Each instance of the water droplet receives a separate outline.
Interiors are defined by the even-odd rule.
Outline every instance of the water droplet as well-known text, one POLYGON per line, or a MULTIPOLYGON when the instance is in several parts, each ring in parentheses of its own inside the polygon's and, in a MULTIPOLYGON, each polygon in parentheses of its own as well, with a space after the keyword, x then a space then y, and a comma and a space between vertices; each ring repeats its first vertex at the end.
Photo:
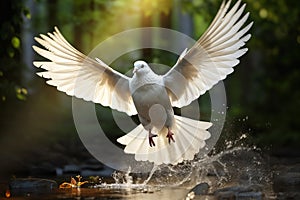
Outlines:
POLYGON ((247 135, 246 134, 242 134, 240 137, 240 139, 242 139, 247 138, 247 135))

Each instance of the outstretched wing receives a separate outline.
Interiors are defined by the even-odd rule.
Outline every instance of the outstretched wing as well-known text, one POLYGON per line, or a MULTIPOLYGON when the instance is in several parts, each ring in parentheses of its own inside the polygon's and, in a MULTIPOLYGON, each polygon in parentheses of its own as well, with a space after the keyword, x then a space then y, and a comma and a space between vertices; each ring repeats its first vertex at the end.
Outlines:
POLYGON ((246 21, 250 13, 246 13, 242 18, 241 16, 245 8, 245 4, 240 7, 240 0, 228 11, 231 1, 226 2, 224 0, 215 18, 206 31, 191 49, 186 50, 182 53, 174 66, 163 76, 165 84, 169 92, 169 95, 173 106, 182 107, 187 105, 204 93, 221 80, 225 79, 227 75, 233 72, 233 67, 237 65, 239 62, 238 58, 242 56, 247 50, 247 48, 239 49, 250 39, 251 35, 249 34, 245 35, 252 25, 252 22, 243 28, 241 28, 246 21))
POLYGON ((60 91, 62 91, 69 95, 84 99, 84 100, 102 104, 104 106, 108 106, 119 111, 127 113, 129 115, 137 114, 129 88, 129 82, 130 78, 114 70, 99 59, 94 60, 83 54, 70 45, 65 39, 56 27, 54 33, 48 33, 48 36, 40 34, 40 38, 36 37, 35 40, 46 48, 43 49, 33 45, 33 49, 42 56, 50 60, 51 61, 36 61, 32 63, 37 67, 41 67, 47 71, 36 73, 40 76, 49 79, 47 83, 56 87, 60 91))

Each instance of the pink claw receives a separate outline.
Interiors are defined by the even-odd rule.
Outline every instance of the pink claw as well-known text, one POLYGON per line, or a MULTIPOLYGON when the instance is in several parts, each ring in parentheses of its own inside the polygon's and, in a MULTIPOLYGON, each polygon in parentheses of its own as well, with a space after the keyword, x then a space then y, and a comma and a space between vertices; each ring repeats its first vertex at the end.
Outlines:
POLYGON ((175 141, 173 137, 174 133, 171 132, 169 128, 168 127, 168 132, 166 137, 168 138, 169 145, 171 141, 171 139, 174 143, 175 141))

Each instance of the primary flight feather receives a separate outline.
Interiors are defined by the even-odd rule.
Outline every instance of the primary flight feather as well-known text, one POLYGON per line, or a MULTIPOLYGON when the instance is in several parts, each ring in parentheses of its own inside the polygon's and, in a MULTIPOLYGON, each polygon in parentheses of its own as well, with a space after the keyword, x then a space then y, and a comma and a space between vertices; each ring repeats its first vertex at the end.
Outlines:
POLYGON ((35 61, 33 64, 46 70, 37 74, 50 80, 46 82, 69 95, 106 106, 131 115, 138 115, 141 124, 117 141, 126 146, 124 150, 126 153, 135 154, 135 160, 154 162, 156 164, 176 164, 185 160, 192 160, 198 151, 205 146, 205 141, 211 136, 207 130, 212 124, 208 122, 199 121, 175 115, 172 107, 182 107, 188 105, 233 71, 233 67, 239 63, 238 58, 248 51, 243 47, 250 38, 248 31, 252 27, 252 22, 243 27, 250 13, 243 15, 245 4, 240 7, 240 0, 229 10, 231 1, 223 2, 218 13, 208 28, 192 48, 183 51, 176 63, 165 75, 156 75, 145 61, 138 61, 134 62, 133 77, 128 77, 114 70, 98 58, 94 59, 88 57, 77 50, 69 44, 56 27, 54 32, 34 38, 43 48, 32 46, 36 52, 51 61, 35 61))

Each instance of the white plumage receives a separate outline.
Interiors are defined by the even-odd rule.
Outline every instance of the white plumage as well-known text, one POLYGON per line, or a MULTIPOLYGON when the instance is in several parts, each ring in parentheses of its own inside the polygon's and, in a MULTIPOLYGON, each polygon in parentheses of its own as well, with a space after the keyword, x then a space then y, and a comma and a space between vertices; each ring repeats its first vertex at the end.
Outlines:
POLYGON ((125 146, 124 152, 135 155, 136 160, 155 162, 155 164, 176 164, 185 160, 192 160, 195 154, 205 146, 205 141, 211 136, 207 130, 212 124, 174 115, 172 107, 182 107, 188 105, 233 71, 233 67, 239 63, 238 58, 247 52, 247 48, 242 48, 250 38, 250 34, 246 34, 252 26, 252 22, 243 27, 250 13, 243 15, 245 4, 240 7, 240 0, 229 10, 231 1, 223 2, 215 18, 206 31, 191 49, 183 51, 176 63, 165 75, 158 75, 153 72, 146 62, 137 60, 134 64, 134 74, 132 78, 126 76, 114 70, 99 59, 91 59, 77 50, 68 43, 56 27, 54 32, 34 38, 46 49, 32 46, 36 52, 51 61, 34 61, 34 65, 46 70, 37 74, 48 79, 47 83, 70 95, 107 106, 130 115, 138 114, 141 124, 124 136, 116 140, 125 146))
POLYGON ((164 137, 167 131, 165 127, 158 134, 162 137, 158 137, 156 141, 156 146, 150 147, 148 143, 148 132, 141 124, 134 129, 134 130, 122 137, 117 140, 120 143, 126 146, 124 150, 126 154, 127 153, 135 154, 135 160, 155 162, 153 163, 157 164, 164 164, 162 163, 171 164, 176 164, 181 162, 184 160, 192 160, 195 154, 199 152, 199 150, 205 146, 205 140, 210 137, 210 133, 206 131, 211 125, 211 123, 198 121, 183 117, 175 115, 175 120, 174 127, 172 127, 173 132, 175 133, 174 136, 175 143, 169 144, 165 137, 164 137))

